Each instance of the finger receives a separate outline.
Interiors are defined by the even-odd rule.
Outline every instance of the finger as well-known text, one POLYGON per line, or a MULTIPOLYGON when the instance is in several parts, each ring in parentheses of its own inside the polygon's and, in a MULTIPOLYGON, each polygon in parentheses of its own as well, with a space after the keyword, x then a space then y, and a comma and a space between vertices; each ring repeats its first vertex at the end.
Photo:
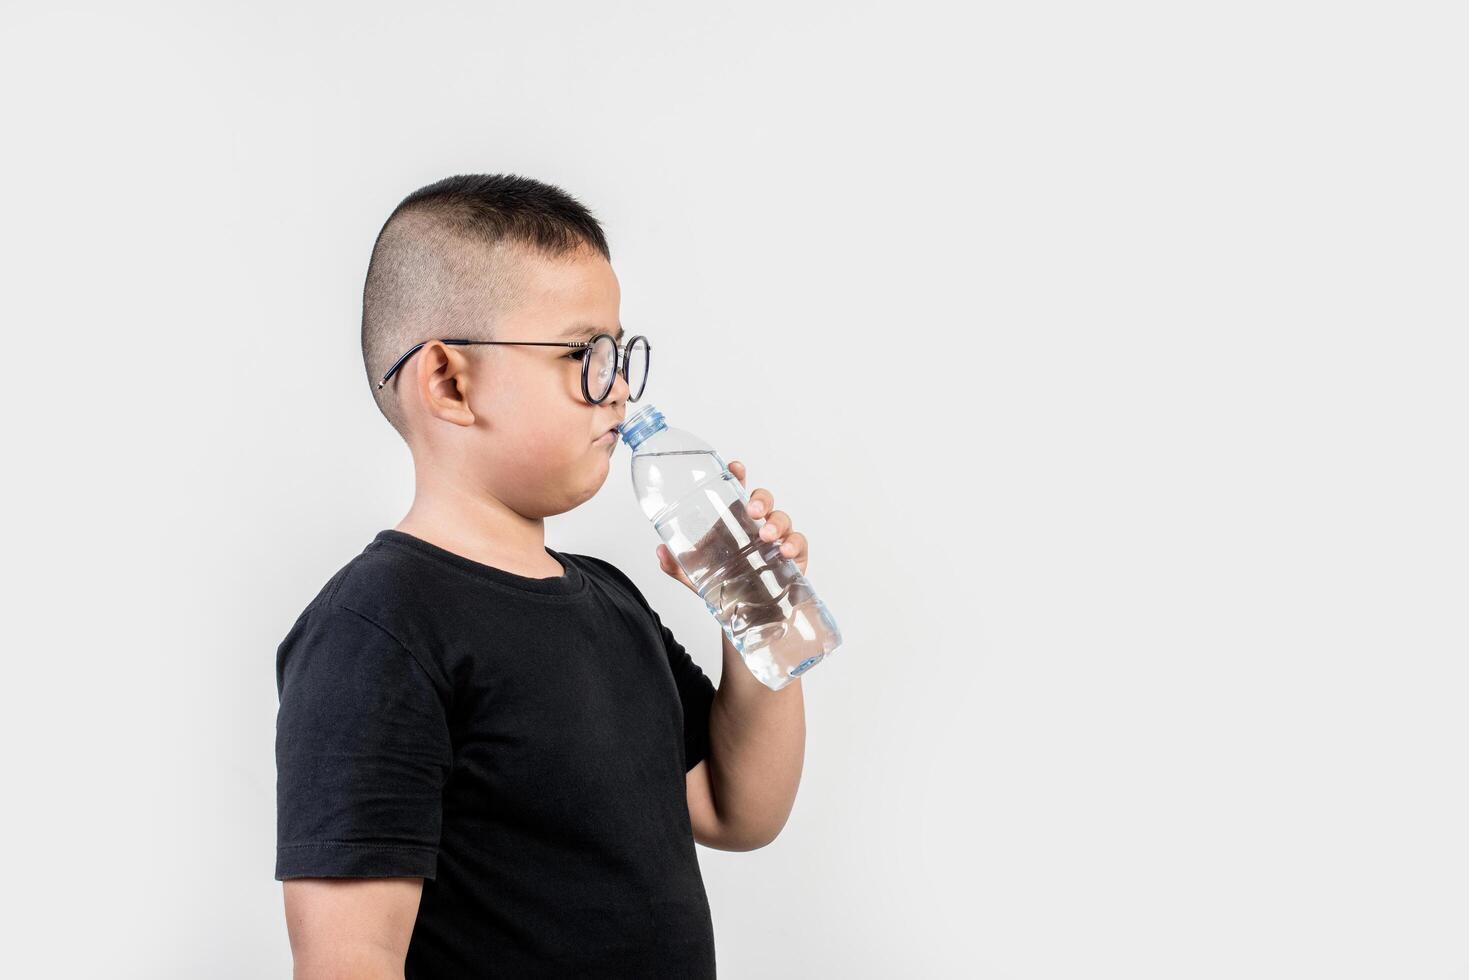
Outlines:
POLYGON ((771 513, 770 517, 766 520, 760 531, 760 537, 766 541, 773 541, 787 534, 791 527, 791 519, 786 512, 778 510, 771 513))
POLYGON ((758 488, 749 495, 749 501, 746 505, 746 512, 752 517, 762 517, 773 510, 773 496, 767 488, 758 488))
POLYGON ((741 462, 737 460, 733 460, 728 463, 728 468, 737 478, 743 487, 745 484, 747 473, 745 465, 741 462))
POLYGON ((806 537, 799 532, 791 532, 781 544, 780 551, 782 557, 798 560, 806 555, 808 544, 806 537))

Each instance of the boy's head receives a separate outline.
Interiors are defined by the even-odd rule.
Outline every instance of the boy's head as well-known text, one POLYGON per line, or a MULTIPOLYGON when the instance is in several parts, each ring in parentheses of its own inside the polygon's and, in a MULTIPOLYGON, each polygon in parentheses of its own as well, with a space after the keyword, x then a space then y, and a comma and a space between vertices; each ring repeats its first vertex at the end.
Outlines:
POLYGON ((380 410, 409 445, 421 482, 478 495, 487 493, 532 520, 569 510, 594 495, 605 480, 617 439, 596 441, 626 414, 628 388, 619 371, 609 396, 596 406, 585 401, 581 386, 582 357, 574 347, 442 344, 441 340, 555 341, 588 340, 598 332, 620 336, 620 288, 600 224, 584 206, 556 187, 516 175, 460 175, 428 185, 405 198, 388 217, 373 247, 363 294, 362 351, 368 380, 380 410), (380 390, 376 384, 406 350, 430 340, 402 365, 380 390))

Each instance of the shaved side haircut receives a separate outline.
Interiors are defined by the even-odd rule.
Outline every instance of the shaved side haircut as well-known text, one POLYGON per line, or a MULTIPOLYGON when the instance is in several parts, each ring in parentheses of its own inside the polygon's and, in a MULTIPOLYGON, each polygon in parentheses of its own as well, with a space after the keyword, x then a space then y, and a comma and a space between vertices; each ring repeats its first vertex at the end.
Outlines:
POLYGON ((369 385, 380 411, 406 441, 408 434, 399 399, 399 373, 380 391, 376 383, 400 355, 421 341, 451 338, 494 340, 498 322, 523 300, 523 269, 536 258, 559 259, 588 248, 610 261, 610 250, 599 222, 587 208, 560 188, 513 174, 494 175, 455 175, 416 190, 396 206, 375 238, 364 286, 361 337, 362 354, 369 385))

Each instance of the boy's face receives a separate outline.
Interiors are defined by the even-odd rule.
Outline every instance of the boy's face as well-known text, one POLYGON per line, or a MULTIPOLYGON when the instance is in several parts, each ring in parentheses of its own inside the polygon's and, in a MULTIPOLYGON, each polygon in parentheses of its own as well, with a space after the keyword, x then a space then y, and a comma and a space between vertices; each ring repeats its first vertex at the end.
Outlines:
MULTIPOLYGON (((445 426, 433 416, 420 419, 435 435, 434 480, 452 479, 469 493, 489 493, 521 515, 534 519, 565 512, 592 498, 606 480, 619 437, 601 438, 608 428, 625 420, 629 390, 619 368, 609 396, 596 406, 585 401, 581 385, 582 362, 573 347, 495 345, 447 348, 465 355, 461 393, 473 417, 473 423, 445 426)), ((494 339, 509 341, 587 341, 598 331, 618 336, 620 325, 620 285, 609 263, 599 254, 585 249, 557 261, 526 253, 516 271, 519 290, 513 307, 501 316, 494 339)))

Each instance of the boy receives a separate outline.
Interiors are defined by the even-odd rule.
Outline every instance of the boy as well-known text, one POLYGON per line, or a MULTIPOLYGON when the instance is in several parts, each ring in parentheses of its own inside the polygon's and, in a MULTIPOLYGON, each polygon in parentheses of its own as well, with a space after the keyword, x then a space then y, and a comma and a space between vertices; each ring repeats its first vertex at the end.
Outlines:
MULTIPOLYGON (((748 851, 773 841, 792 809, 804 756, 804 709, 799 678, 777 693, 759 684, 726 637, 717 691, 626 575, 605 560, 546 548, 543 520, 589 500, 607 478, 618 426, 647 378, 641 345, 625 340, 619 321, 620 289, 601 227, 580 203, 556 188, 514 175, 448 177, 407 196, 387 219, 374 245, 364 288, 361 350, 375 399, 412 451, 417 489, 409 513, 333 575, 298 618, 277 651, 278 878, 282 884, 296 977, 714 977, 713 929, 694 845, 748 851)), ((763 487, 752 494, 751 514, 768 515, 762 533, 805 571, 807 543, 763 487)), ((663 572, 694 588, 662 544, 655 553, 663 572)))

